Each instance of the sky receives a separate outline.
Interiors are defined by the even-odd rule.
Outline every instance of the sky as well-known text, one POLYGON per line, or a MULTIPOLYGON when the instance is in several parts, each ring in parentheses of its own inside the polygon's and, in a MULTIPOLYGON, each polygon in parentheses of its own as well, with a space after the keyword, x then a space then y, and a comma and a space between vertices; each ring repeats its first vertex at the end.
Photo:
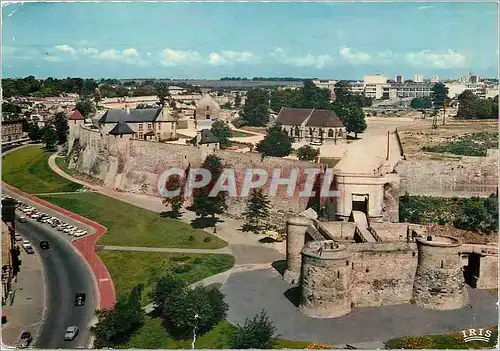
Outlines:
POLYGON ((220 3, 114 2, 30 3, 2 3, 2 77, 18 77, 32 75, 36 77, 141 78, 190 78, 217 79, 223 77, 284 77, 362 79, 364 74, 402 75, 411 80, 415 74, 451 78, 471 73, 489 77, 498 77, 498 11, 496 3, 425 3, 421 2, 363 3, 268 3, 248 2, 220 3))

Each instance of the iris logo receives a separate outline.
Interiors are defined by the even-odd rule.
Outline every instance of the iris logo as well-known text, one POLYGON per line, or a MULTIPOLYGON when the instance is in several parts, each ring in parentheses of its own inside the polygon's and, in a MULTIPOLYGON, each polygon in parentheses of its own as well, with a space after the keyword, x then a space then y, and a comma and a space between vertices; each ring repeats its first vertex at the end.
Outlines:
POLYGON ((489 342, 492 334, 492 331, 488 329, 484 329, 480 328, 481 329, 473 329, 463 330, 461 331, 464 337, 464 342, 479 341, 489 342))

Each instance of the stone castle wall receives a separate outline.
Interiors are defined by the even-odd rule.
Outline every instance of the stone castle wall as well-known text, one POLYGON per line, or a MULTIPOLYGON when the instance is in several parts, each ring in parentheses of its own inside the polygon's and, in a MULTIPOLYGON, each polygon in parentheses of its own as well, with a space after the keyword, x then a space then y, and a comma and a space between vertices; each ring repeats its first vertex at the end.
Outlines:
POLYGON ((497 191, 498 181, 498 159, 493 157, 457 157, 456 159, 446 160, 403 160, 397 165, 396 170, 401 176, 401 190, 400 194, 407 192, 411 195, 416 195, 442 197, 455 197, 488 196, 497 191))
MULTIPOLYGON (((70 144, 73 145, 74 140, 78 137, 81 148, 77 157, 76 167, 77 171, 101 181, 108 187, 118 190, 156 196, 160 196, 157 184, 161 173, 169 168, 175 168, 200 167, 207 153, 191 145, 168 144, 135 140, 131 140, 128 136, 118 137, 103 135, 98 131, 82 126, 70 128, 70 144)), ((288 177, 292 169, 299 169, 298 184, 292 197, 288 196, 286 186, 279 186, 276 197, 270 197, 273 212, 271 219, 279 218, 281 222, 293 213, 298 213, 306 208, 309 198, 299 197, 298 193, 304 188, 306 179, 304 169, 321 167, 321 165, 300 161, 271 157, 262 158, 260 154, 252 153, 240 153, 223 150, 218 150, 214 153, 221 158, 223 164, 235 170, 237 189, 237 193, 240 193, 246 169, 257 168, 266 170, 269 175, 268 183, 263 187, 264 193, 268 191, 273 170, 281 169, 280 178, 288 177)), ((236 197, 228 197, 228 213, 238 217, 246 208, 246 198, 236 197)))

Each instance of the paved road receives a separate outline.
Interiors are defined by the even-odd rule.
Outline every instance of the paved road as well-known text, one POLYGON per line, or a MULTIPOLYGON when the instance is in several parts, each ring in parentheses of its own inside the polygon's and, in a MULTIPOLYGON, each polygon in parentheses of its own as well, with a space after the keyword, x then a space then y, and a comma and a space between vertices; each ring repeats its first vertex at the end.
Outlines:
POLYGON ((28 220, 28 223, 16 223, 16 230, 25 238, 30 241, 35 249, 40 255, 44 268, 46 289, 46 310, 39 337, 35 342, 35 347, 48 349, 65 348, 87 348, 89 341, 89 333, 88 328, 94 315, 96 300, 94 282, 88 267, 69 242, 62 237, 59 233, 34 221, 28 220), (63 340, 65 329, 71 325, 78 325, 81 331, 74 341, 67 342, 63 340), (85 306, 77 307, 74 304, 75 293, 85 292, 87 297, 85 306), (39 245, 42 240, 49 241, 51 248, 47 250, 41 250, 39 245))

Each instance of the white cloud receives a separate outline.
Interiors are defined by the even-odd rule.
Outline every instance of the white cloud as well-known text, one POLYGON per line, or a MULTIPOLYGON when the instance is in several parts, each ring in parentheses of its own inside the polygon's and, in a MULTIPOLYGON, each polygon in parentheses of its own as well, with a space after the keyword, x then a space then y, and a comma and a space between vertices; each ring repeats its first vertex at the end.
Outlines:
POLYGON ((121 55, 119 51, 115 49, 109 49, 111 50, 107 50, 100 52, 101 53, 97 54, 97 58, 105 60, 119 60, 121 57, 121 55))
POLYGON ((332 61, 333 61, 333 57, 327 54, 320 55, 316 55, 308 54, 304 56, 294 56, 288 55, 281 47, 276 47, 274 51, 271 54, 271 56, 277 59, 286 64, 295 66, 300 67, 309 67, 313 66, 319 69, 323 68, 327 65, 332 61))
POLYGON ((465 67, 466 56, 463 54, 450 49, 443 53, 439 53, 433 52, 429 50, 423 50, 419 52, 407 53, 404 56, 405 60, 410 64, 414 66, 429 67, 440 69, 452 68, 465 67))
POLYGON ((212 65, 232 65, 235 63, 243 63, 254 64, 259 62, 261 58, 260 57, 249 52, 224 51, 220 53, 210 53, 208 57, 208 63, 212 65))
POLYGON ((176 50, 167 48, 162 51, 162 55, 161 64, 168 66, 175 66, 181 64, 190 64, 197 63, 203 61, 201 55, 196 51, 190 51, 176 50))
POLYGON ((420 5, 419 10, 424 10, 433 8, 435 6, 421 6, 420 5))
POLYGON ((84 54, 92 55, 96 55, 99 54, 99 50, 95 48, 91 47, 87 47, 82 50, 84 54))
POLYGON ((45 57, 45 60, 51 62, 59 62, 63 61, 63 59, 57 56, 54 56, 50 55, 45 57))
POLYGON ((352 64, 354 65, 359 64, 364 64, 372 61, 373 57, 369 54, 361 51, 355 52, 352 51, 351 48, 346 47, 339 49, 339 53, 340 57, 352 64))
POLYGON ((129 48, 122 51, 122 54, 127 57, 138 57, 139 55, 136 49, 132 48, 129 48))
POLYGON ((55 49, 60 51, 63 52, 68 53, 74 56, 76 53, 76 52, 75 48, 69 45, 65 44, 61 45, 58 45, 54 47, 55 49))

